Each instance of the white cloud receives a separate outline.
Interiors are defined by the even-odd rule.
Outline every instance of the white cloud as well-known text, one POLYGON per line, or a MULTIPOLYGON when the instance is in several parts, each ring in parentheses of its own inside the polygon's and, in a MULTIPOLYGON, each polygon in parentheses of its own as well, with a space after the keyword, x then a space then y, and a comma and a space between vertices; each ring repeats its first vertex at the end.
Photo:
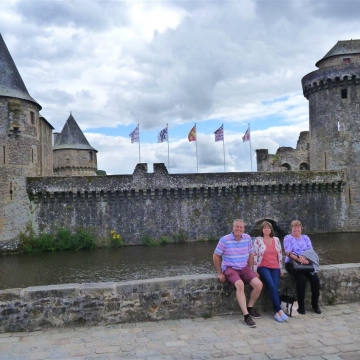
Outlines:
MULTIPOLYGON (((225 124, 226 171, 250 170, 248 144, 242 144, 241 138, 247 123, 251 123, 253 137, 251 149, 268 146, 271 153, 279 146, 295 146, 300 131, 308 129, 308 104, 302 94, 301 77, 316 69, 314 63, 325 55, 338 40, 360 38, 360 32, 356 15, 357 2, 295 0, 291 1, 261 0, 229 1, 59 1, 4 0, 0 2, 0 20, 3 36, 30 93, 43 107, 42 114, 59 132, 71 111, 81 127, 86 133, 90 143, 98 150, 99 167, 111 173, 132 173, 138 160, 136 144, 131 145, 128 136, 128 125, 140 123, 142 131, 154 131, 169 123, 172 133, 170 141, 170 167, 172 172, 196 172, 195 143, 188 143, 182 125, 188 125, 190 129, 195 121, 210 130, 199 134, 198 149, 199 171, 223 171, 223 152, 221 144, 215 143, 210 135, 221 123, 225 124), (110 131, 103 128, 113 128, 113 135, 110 131)), ((158 144, 154 142, 141 144, 143 162, 167 162, 167 149, 165 144, 158 144)))

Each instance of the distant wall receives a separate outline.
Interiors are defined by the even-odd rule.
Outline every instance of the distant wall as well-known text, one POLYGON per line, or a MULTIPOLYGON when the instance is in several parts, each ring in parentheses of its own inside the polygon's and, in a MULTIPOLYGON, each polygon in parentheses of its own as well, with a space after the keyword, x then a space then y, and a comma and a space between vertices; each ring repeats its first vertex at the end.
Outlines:
MULTIPOLYGON (((235 298, 234 287, 227 284, 220 284, 215 274, 205 275, 184 276, 117 283, 68 284, 5 290, 0 291, 0 332, 37 330, 46 328, 55 327, 107 324, 187 318, 208 315, 219 315, 232 312, 241 314, 235 298)), ((332 305, 360 301, 360 264, 342 264, 322 267, 319 274, 321 281, 321 305, 332 305)), ((268 311, 272 310, 268 294, 264 288, 256 308, 268 311)), ((281 284, 282 289, 289 285, 294 288, 291 275, 285 274, 281 284)), ((310 304, 310 291, 307 290, 307 303, 310 304)))
POLYGON ((302 131, 299 136, 297 143, 296 149, 289 147, 281 147, 277 149, 276 154, 269 154, 268 149, 256 149, 257 166, 257 170, 261 172, 266 171, 276 172, 280 171, 295 170, 310 170, 309 145, 309 131, 302 131))
POLYGON ((30 196, 33 226, 36 231, 47 232, 55 231, 58 227, 63 226, 71 229, 79 226, 91 229, 99 237, 108 236, 112 229, 122 235, 125 244, 139 244, 143 235, 150 235, 154 237, 167 236, 182 232, 190 239, 197 239, 220 236, 231 231, 234 218, 243 218, 248 225, 247 232, 255 223, 265 218, 273 220, 283 230, 288 230, 290 222, 296 218, 300 218, 307 228, 315 232, 343 231, 345 202, 343 192, 346 176, 344 172, 336 171, 269 173, 223 173, 201 174, 169 174, 163 164, 154 164, 154 173, 147 173, 146 164, 139 164, 133 175, 127 175, 96 177, 61 177, 27 178, 27 191, 30 196))

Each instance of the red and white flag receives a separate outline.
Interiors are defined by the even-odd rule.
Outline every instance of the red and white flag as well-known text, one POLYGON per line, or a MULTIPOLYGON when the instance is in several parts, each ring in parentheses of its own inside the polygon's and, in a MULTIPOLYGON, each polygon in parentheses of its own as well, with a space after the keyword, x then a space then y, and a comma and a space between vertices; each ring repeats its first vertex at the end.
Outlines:
POLYGON ((221 127, 214 132, 215 136, 215 142, 220 141, 222 141, 224 139, 223 126, 223 124, 221 127))
POLYGON ((196 141, 196 123, 190 131, 188 135, 188 138, 189 142, 196 141))
POLYGON ((139 142, 139 124, 129 135, 131 139, 131 143, 138 142, 139 142))
POLYGON ((242 138, 243 142, 250 141, 250 126, 248 126, 248 128, 245 133, 243 137, 242 138))

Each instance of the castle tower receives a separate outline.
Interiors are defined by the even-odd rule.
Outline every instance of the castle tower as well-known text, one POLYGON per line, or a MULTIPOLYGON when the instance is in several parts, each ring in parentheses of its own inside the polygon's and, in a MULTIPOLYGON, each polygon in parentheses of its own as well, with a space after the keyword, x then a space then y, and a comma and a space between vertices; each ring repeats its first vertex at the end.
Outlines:
POLYGON ((39 114, 41 107, 29 94, 3 39, 0 33, 0 238, 4 240, 12 240, 25 228, 29 220, 29 202, 26 190, 26 177, 52 175, 53 171, 52 156, 47 152, 51 147, 52 131, 53 127, 39 114))
POLYGON ((360 40, 348 40, 339 42, 320 60, 315 64, 319 69, 308 74, 302 79, 303 95, 309 100, 310 159, 310 170, 342 169, 360 166, 360 57, 360 40))
POLYGON ((60 134, 56 133, 53 150, 54 166, 54 174, 60 176, 89 176, 96 175, 97 165, 97 151, 89 143, 72 115, 71 113, 65 125, 60 134))

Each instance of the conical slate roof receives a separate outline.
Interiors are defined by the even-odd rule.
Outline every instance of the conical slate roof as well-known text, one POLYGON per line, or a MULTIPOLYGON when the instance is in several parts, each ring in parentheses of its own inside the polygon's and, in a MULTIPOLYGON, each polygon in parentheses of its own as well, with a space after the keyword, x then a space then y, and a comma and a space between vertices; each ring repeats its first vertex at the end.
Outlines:
POLYGON ((54 145, 53 150, 67 149, 86 150, 92 150, 97 152, 89 143, 72 115, 71 113, 65 124, 61 132, 58 136, 55 144, 54 145))
POLYGON ((359 54, 360 52, 360 40, 356 39, 354 40, 350 40, 338 41, 334 47, 320 60, 314 65, 318 66, 318 65, 321 61, 325 59, 333 56, 344 55, 359 54))
POLYGON ((41 107, 29 94, 24 83, 7 47, 0 33, 0 96, 4 96, 17 98, 27 100, 32 102, 36 104, 41 108, 41 107))

